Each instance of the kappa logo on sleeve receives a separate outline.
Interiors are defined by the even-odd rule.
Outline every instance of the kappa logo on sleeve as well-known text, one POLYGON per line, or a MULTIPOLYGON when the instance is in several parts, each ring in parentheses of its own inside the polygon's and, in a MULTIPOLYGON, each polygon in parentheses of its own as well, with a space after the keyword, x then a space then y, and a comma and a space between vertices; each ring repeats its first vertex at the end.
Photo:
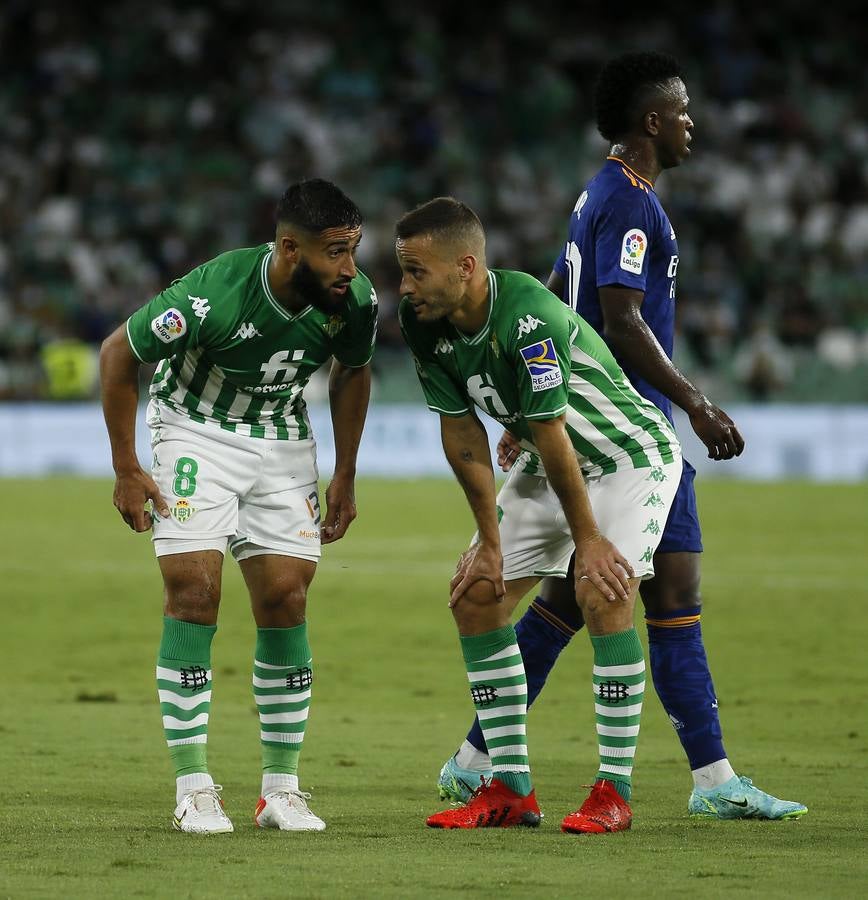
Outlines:
POLYGON ((644 260, 648 245, 647 235, 640 229, 631 227, 624 235, 620 260, 620 268, 633 274, 641 274, 644 260))
POLYGON ((167 344, 172 342, 183 336, 187 330, 187 325, 182 313, 177 308, 170 308, 153 319, 151 323, 151 329, 158 339, 167 344))
POLYGON ((552 338, 546 338, 539 342, 520 348, 520 353, 531 377, 532 389, 535 392, 546 390, 557 386, 563 383, 563 377, 559 365, 552 338))

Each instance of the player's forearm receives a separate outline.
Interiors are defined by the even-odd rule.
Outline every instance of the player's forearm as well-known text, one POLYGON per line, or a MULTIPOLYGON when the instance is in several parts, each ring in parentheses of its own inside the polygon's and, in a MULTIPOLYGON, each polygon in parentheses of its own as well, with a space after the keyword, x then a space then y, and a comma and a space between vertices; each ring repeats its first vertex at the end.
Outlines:
POLYGON ((335 446, 335 476, 355 477, 358 450, 369 404, 371 382, 370 365, 351 369, 335 361, 332 366, 329 379, 329 396, 335 446))
POLYGON ((484 428, 475 416, 469 415, 458 418, 441 417, 442 441, 447 460, 464 492, 476 523, 480 541, 494 547, 499 547, 500 541, 497 515, 495 482, 487 436, 484 428))
POLYGON ((556 419, 532 423, 531 427, 534 443, 539 452, 548 481, 559 500, 575 543, 598 532, 597 524, 593 513, 584 480, 573 448, 566 433, 562 417, 556 419))
POLYGON ((139 395, 138 386, 139 364, 130 352, 123 327, 116 331, 103 342, 100 354, 100 378, 102 407, 110 441, 113 467, 116 473, 139 469, 135 446, 135 427, 139 395))
POLYGON ((640 316, 625 321, 605 322, 604 336, 620 360, 683 410, 690 412, 706 400, 703 394, 683 375, 669 358, 648 326, 640 316))

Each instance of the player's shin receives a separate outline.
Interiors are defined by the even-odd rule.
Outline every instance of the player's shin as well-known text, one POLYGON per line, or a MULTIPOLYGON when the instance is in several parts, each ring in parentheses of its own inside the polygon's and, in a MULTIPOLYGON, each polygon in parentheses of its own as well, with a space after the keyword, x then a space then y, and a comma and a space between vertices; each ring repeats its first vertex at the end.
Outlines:
POLYGON ((165 617, 156 670, 158 692, 165 736, 176 774, 176 796, 179 801, 186 792, 213 785, 213 780, 208 772, 206 749, 211 696, 211 676, 210 649, 216 626, 207 626, 165 617))
MULTIPOLYGON (((528 707, 532 704, 540 692, 559 655, 583 623, 583 619, 576 603, 572 600, 572 610, 553 610, 548 602, 541 596, 537 596, 514 627, 525 669, 527 684, 528 707)), ((465 740, 477 751, 483 754, 488 752, 482 728, 476 718, 465 740)), ((458 763, 463 766, 473 768, 459 750, 458 763)))
POLYGON ((298 762, 303 741, 311 697, 312 675, 310 647, 308 643, 306 623, 290 628, 258 628, 253 677, 253 688, 260 719, 263 770, 262 785, 262 797, 274 790, 298 790, 298 762))
POLYGON ((640 724, 645 682, 645 665, 642 647, 635 628, 624 631, 591 637, 594 653, 593 681, 600 762, 597 778, 613 782, 616 789, 624 800, 629 801, 631 796, 631 777, 640 724))
POLYGON ((709 788, 722 784, 734 774, 726 759, 718 715, 717 701, 702 639, 700 620, 701 606, 646 617, 651 672, 657 694, 678 735, 694 773, 709 773, 711 779, 693 778, 698 787, 709 788), (724 761, 723 767, 712 765, 724 761))
POLYGON ((532 788, 526 741, 527 686, 524 668, 513 625, 508 625, 476 636, 462 636, 460 640, 470 683, 472 697, 491 760, 493 776, 515 792, 523 796, 530 794, 532 788))

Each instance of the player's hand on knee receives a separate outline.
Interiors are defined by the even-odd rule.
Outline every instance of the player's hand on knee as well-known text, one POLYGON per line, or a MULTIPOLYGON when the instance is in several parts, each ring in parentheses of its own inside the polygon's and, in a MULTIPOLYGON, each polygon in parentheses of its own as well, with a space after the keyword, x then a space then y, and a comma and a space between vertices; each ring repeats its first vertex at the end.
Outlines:
POLYGON ((630 579, 634 574, 632 566, 611 542, 598 532, 576 545, 575 566, 575 575, 577 596, 582 593, 583 582, 590 582, 609 602, 628 601, 630 594, 630 579))
POLYGON ((521 450, 520 442, 509 432, 505 430, 502 435, 497 445, 497 463, 504 472, 510 471, 514 464, 521 450))
POLYGON ((501 603, 506 593, 503 577, 503 561, 499 548, 477 543, 463 553, 459 560, 455 574, 450 582, 450 596, 449 607, 454 608, 473 586, 482 581, 488 581, 493 585, 495 601, 501 603))
POLYGON ((140 468, 130 471, 117 474, 113 497, 114 504, 123 519, 130 528, 137 532, 147 531, 152 527, 153 519, 151 512, 145 506, 149 502, 160 517, 167 518, 170 514, 168 506, 153 478, 140 468))

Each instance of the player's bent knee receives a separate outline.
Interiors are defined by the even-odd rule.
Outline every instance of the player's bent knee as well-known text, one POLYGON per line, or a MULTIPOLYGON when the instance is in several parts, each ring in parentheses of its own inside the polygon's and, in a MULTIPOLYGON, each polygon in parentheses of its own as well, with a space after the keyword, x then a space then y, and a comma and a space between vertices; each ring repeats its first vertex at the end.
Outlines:
POLYGON ((641 596, 646 612, 653 615, 698 607, 701 603, 699 554, 676 553, 655 555, 655 578, 641 584, 641 596))
POLYGON ((509 621, 509 615, 502 600, 498 600, 491 582, 483 581, 473 585, 463 594, 452 608, 452 613, 461 633, 476 633, 497 628, 509 621))
POLYGON ((608 600, 598 589, 588 582, 583 582, 577 593, 576 599, 591 634, 606 634, 631 629, 633 622, 633 616, 635 605, 635 587, 630 596, 626 601, 619 599, 615 601, 608 600))
POLYGON ((306 608, 307 586, 303 584, 299 584, 271 592, 267 592, 258 598, 257 604, 261 610, 273 612, 280 610, 299 613, 303 616, 306 608))
POLYGON ((171 618, 199 624, 211 624, 215 621, 220 600, 220 586, 212 583, 194 583, 165 585, 165 614, 171 618))

